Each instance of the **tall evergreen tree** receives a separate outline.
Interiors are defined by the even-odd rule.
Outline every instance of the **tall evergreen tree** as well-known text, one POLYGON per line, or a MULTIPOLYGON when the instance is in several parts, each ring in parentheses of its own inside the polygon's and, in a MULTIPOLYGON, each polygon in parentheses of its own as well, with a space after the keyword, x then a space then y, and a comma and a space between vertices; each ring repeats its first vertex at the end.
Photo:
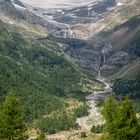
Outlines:
POLYGON ((105 129, 107 133, 107 140, 139 140, 140 138, 140 126, 138 120, 134 111, 133 110, 133 105, 131 100, 127 98, 123 101, 121 105, 120 106, 114 98, 111 98, 107 100, 104 106, 103 113, 104 117, 106 121, 105 125, 105 129))
POLYGON ((23 108, 20 104, 18 99, 12 94, 10 93, 6 98, 1 107, 0 114, 0 139, 5 140, 24 140, 24 139, 26 135, 26 130, 27 128, 24 122, 24 117, 23 108))
POLYGON ((116 139, 121 140, 139 140, 140 138, 140 126, 137 118, 136 115, 133 110, 133 105, 131 100, 127 98, 123 101, 123 102, 118 112, 118 119, 116 121, 117 132, 116 135, 116 139))
POLYGON ((113 121, 117 119, 117 114, 118 116, 117 112, 118 114, 118 105, 114 97, 110 97, 112 98, 108 98, 105 102, 103 112, 102 112, 104 117, 106 121, 105 127, 105 131, 107 131, 110 135, 114 135, 114 134, 116 130, 114 129, 116 129, 115 125, 115 121, 113 121))

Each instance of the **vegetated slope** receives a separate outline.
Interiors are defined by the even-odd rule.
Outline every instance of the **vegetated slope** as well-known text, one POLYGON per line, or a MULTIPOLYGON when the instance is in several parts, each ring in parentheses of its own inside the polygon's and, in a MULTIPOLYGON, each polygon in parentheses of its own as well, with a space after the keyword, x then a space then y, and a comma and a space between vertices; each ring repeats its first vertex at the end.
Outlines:
POLYGON ((121 99, 125 98, 126 96, 132 99, 133 101, 134 99, 134 107, 135 111, 139 113, 140 111, 140 75, 136 75, 138 76, 135 76, 135 78, 129 78, 131 77, 127 78, 125 77, 117 79, 113 82, 113 86, 112 87, 113 91, 118 98, 121 99))
MULTIPOLYGON (((49 114, 55 111, 63 111, 68 104, 65 102, 64 98, 69 96, 70 97, 80 97, 80 92, 82 95, 82 88, 83 84, 81 78, 81 77, 86 78, 82 72, 78 71, 71 63, 65 60, 63 56, 59 56, 55 53, 47 48, 41 47, 37 44, 32 43, 25 41, 21 34, 18 33, 18 29, 7 25, 0 21, 0 100, 2 101, 9 90, 15 91, 16 95, 20 97, 22 102, 25 106, 25 117, 28 122, 30 122, 35 119, 38 119, 40 116, 49 114)), ((96 85, 100 85, 94 81, 96 85)))
POLYGON ((106 62, 101 68, 102 73, 105 75, 110 77, 110 79, 125 76, 131 77, 138 74, 140 70, 139 61, 140 63, 140 44, 139 46, 140 38, 140 16, 138 15, 139 16, 135 16, 124 23, 117 26, 111 30, 99 33, 102 38, 104 38, 104 41, 111 46, 109 50, 107 50, 107 58, 106 62), (135 68, 135 69, 133 68, 134 66, 135 68), (135 73, 133 72, 134 70, 135 72, 135 73))

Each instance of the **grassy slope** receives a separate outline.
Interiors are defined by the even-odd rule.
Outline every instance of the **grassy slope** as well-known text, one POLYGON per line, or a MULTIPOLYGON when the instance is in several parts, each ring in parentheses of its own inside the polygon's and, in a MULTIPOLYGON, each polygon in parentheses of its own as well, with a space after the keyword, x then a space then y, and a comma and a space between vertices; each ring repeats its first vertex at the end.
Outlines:
MULTIPOLYGON (((63 110, 69 105, 65 99, 67 97, 71 98, 76 97, 83 95, 83 91, 81 91, 83 85, 82 82, 81 77, 86 78, 86 76, 83 72, 79 71, 71 63, 64 59, 64 57, 50 50, 46 47, 40 47, 39 44, 31 43, 29 39, 28 42, 17 32, 18 30, 13 27, 7 25, 0 21, 0 96, 0 100, 2 100, 10 89, 15 91, 16 95, 20 96, 22 102, 25 104, 26 118, 29 121, 38 118, 42 115, 50 114, 54 111, 59 111, 63 110)), ((97 86, 101 85, 96 82, 92 81, 92 87, 95 83, 97 86)))
POLYGON ((101 140, 102 139, 102 135, 96 135, 92 136, 89 136, 85 138, 81 138, 81 140, 101 140))
POLYGON ((107 79, 111 80, 115 80, 113 79, 124 77, 131 78, 135 77, 139 74, 140 70, 140 60, 137 60, 132 63, 126 66, 119 71, 113 75, 112 75, 107 79))

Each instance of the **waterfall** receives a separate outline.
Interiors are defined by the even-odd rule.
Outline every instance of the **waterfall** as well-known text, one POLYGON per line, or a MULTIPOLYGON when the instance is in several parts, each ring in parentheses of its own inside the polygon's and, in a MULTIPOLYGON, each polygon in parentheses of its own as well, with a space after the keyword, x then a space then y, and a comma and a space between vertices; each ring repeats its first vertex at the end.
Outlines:
POLYGON ((101 77, 101 68, 104 62, 105 64, 106 60, 107 48, 104 47, 101 51, 101 55, 99 68, 98 72, 97 76, 98 74, 98 77, 101 77))
POLYGON ((88 18, 90 15, 90 11, 92 8, 93 7, 88 7, 88 18))
POLYGON ((99 77, 101 77, 101 71, 99 67, 98 76, 99 77))
POLYGON ((116 0, 116 5, 118 5, 118 0, 116 0))
POLYGON ((124 3, 119 2, 119 0, 116 0, 116 5, 118 6, 120 6, 124 3))
POLYGON ((101 77, 101 72, 102 60, 102 56, 100 59, 100 63, 98 72, 97 76, 98 74, 98 77, 101 77))
POLYGON ((102 50, 103 56, 103 63, 107 62, 106 61, 106 52, 107 54, 106 49, 104 49, 102 50))
POLYGON ((68 37, 67 36, 67 33, 65 31, 64 33, 64 38, 68 37))
POLYGON ((67 25, 68 30, 69 34, 68 34, 70 38, 74 38, 74 35, 72 30, 71 29, 70 25, 67 25))
POLYGON ((104 52, 103 57, 103 63, 107 62, 106 61, 106 54, 104 52))

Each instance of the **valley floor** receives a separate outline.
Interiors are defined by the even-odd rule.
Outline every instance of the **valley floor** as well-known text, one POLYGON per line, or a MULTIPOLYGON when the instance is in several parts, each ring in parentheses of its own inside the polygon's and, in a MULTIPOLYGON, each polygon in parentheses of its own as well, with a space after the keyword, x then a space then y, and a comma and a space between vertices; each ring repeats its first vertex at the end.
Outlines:
POLYGON ((97 103, 99 99, 100 101, 100 98, 105 98, 103 97, 107 94, 105 93, 109 93, 113 90, 109 87, 111 86, 105 81, 105 79, 100 76, 99 75, 96 79, 104 84, 105 86, 104 90, 99 91, 95 92, 94 93, 87 96, 86 99, 87 101, 86 102, 90 109, 89 111, 89 115, 84 117, 78 118, 77 121, 78 125, 80 126, 82 130, 90 131, 93 125, 97 126, 98 125, 102 125, 104 123, 104 119, 103 118, 100 110, 98 106, 97 108, 97 103))
POLYGON ((104 121, 100 110, 98 106, 97 108, 97 102, 96 100, 101 97, 99 96, 105 96, 102 94, 105 94, 110 92, 113 90, 110 87, 109 83, 106 82, 105 79, 100 76, 96 78, 96 79, 106 85, 104 89, 104 90, 99 91, 87 96, 86 98, 87 100, 87 102, 86 102, 90 109, 89 110, 89 115, 84 117, 82 117, 77 119, 77 122, 81 129, 77 130, 68 131, 59 133, 58 134, 50 135, 47 136, 48 140, 59 140, 57 139, 64 140, 100 140, 102 136, 102 134, 95 134, 95 135, 90 132, 91 129, 93 125, 100 125, 104 123, 104 121), (83 138, 80 137, 80 135, 82 132, 86 132, 87 137, 83 138))
POLYGON ((87 137, 83 138, 81 138, 79 134, 83 131, 80 130, 74 130, 76 131, 68 132, 63 132, 56 134, 52 135, 48 135, 47 138, 49 140, 100 140, 102 138, 102 134, 96 134, 86 133, 88 134, 87 137))

